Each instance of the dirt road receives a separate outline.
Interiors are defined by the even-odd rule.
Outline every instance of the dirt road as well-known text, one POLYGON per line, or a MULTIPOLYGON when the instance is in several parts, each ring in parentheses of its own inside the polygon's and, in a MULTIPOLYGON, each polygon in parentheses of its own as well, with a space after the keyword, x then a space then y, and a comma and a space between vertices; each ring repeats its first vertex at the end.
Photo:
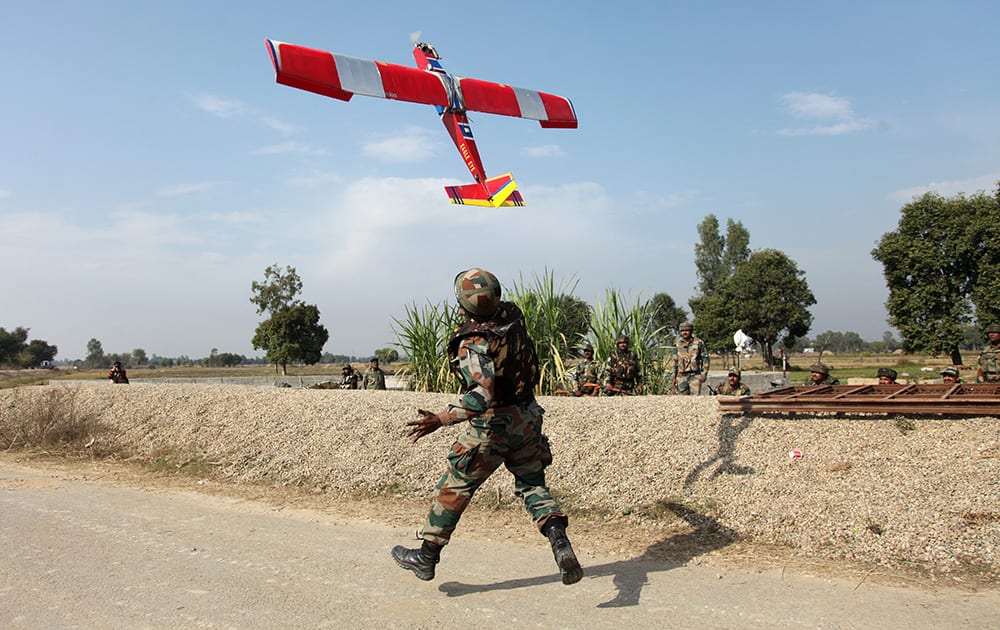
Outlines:
POLYGON ((522 544, 494 541, 468 531, 445 550, 436 581, 424 583, 393 565, 387 550, 412 538, 412 530, 315 510, 282 509, 263 503, 171 489, 141 488, 80 478, 50 467, 0 460, 0 537, 4 547, 0 570, 0 628, 234 627, 239 628, 314 627, 403 628, 477 627, 594 628, 668 628, 686 626, 708 628, 994 628, 1000 626, 1000 589, 977 592, 893 587, 863 581, 814 577, 775 569, 762 572, 589 556, 585 539, 576 541, 587 576, 570 588, 561 584, 544 539, 522 544))

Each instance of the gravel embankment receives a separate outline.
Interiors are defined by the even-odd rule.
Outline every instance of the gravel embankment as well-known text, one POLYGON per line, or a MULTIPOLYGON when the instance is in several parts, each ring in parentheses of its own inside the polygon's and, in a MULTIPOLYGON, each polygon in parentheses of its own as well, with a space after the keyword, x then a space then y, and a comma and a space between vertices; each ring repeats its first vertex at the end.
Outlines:
MULTIPOLYGON (((548 397, 541 399, 555 458, 548 481, 569 511, 632 520, 665 531, 681 512, 745 541, 788 548, 803 556, 928 569, 939 574, 962 570, 1000 577, 1000 418, 920 418, 722 415, 711 398, 649 396, 587 399, 548 397), (801 450, 802 458, 789 458, 790 450, 801 450)), ((457 427, 447 427, 412 447, 403 436, 402 421, 416 417, 417 407, 439 410, 452 396, 395 391, 376 392, 209 385, 134 384, 129 386, 49 386, 0 391, 0 422, 6 422, 58 390, 71 392, 77 412, 96 416, 108 430, 96 440, 144 456, 170 452, 211 462, 226 479, 239 484, 294 485, 341 496, 378 495, 425 501, 430 496, 457 427)), ((511 496, 510 475, 496 474, 483 491, 511 496)), ((522 509, 511 499, 509 510, 522 509)))

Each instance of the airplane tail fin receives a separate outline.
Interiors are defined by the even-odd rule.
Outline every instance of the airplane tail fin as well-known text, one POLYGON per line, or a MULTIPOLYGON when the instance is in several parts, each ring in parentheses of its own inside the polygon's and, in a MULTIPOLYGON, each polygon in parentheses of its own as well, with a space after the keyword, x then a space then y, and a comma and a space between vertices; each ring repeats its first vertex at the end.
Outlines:
POLYGON ((453 204, 489 207, 512 206, 524 206, 525 204, 511 173, 508 173, 497 177, 487 179, 484 186, 477 183, 458 186, 446 186, 445 190, 453 204))

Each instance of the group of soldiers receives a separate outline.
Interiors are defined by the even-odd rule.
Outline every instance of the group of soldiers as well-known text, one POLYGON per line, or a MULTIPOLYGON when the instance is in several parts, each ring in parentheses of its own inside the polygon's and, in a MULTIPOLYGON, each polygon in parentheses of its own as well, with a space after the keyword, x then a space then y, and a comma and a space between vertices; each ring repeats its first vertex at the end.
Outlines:
MULTIPOLYGON (((575 396, 593 396, 602 393, 609 395, 643 394, 643 381, 640 360, 636 353, 630 349, 630 338, 623 334, 616 338, 615 349, 609 357, 607 363, 603 365, 595 360, 593 347, 589 344, 583 348, 583 358, 569 375, 575 382, 575 396)), ((680 325, 676 351, 673 357, 673 386, 676 393, 683 395, 699 395, 709 373, 710 363, 709 353, 704 342, 694 335, 694 328, 692 322, 685 322, 680 325)), ((741 382, 741 371, 735 368, 728 371, 726 382, 716 390, 710 390, 712 394, 729 395, 750 395, 750 389, 741 382)))
POLYGON ((386 390, 386 384, 385 373, 379 366, 379 359, 376 357, 371 357, 368 369, 363 373, 353 368, 349 363, 344 365, 342 369, 342 378, 340 384, 340 389, 386 390))
MULTIPOLYGON (((618 335, 615 348, 605 366, 595 360, 593 347, 589 344, 583 348, 583 358, 569 375, 575 382, 575 395, 580 396, 631 394, 643 394, 641 366, 637 354, 630 349, 630 338, 626 335, 618 335)), ((682 395, 699 395, 708 377, 710 362, 706 344, 694 334, 692 322, 683 322, 678 329, 680 333, 673 359, 673 385, 675 393, 682 395)), ((978 356, 977 382, 1000 382, 1000 323, 987 326, 988 345, 978 356)), ((749 387, 742 382, 741 370, 734 368, 728 371, 726 381, 716 389, 709 388, 709 394, 745 396, 752 394, 749 387)), ((816 386, 839 385, 841 381, 830 374, 828 365, 818 362, 810 366, 810 375, 805 384, 816 386)), ((962 383, 958 367, 948 366, 939 371, 944 384, 962 383)), ((895 384, 898 374, 893 368, 882 367, 877 370, 878 384, 895 384)))
MULTIPOLYGON (((1000 383, 1000 324, 993 324, 988 326, 986 331, 988 344, 980 353, 977 360, 976 383, 1000 383)), ((840 384, 838 379, 829 374, 829 369, 822 361, 810 366, 810 376, 806 385, 836 385, 840 384)), ((958 367, 952 365, 942 369, 939 373, 944 384, 963 383, 958 367)), ((879 385, 895 384, 898 376, 897 371, 891 368, 883 367, 878 369, 876 374, 879 385)))

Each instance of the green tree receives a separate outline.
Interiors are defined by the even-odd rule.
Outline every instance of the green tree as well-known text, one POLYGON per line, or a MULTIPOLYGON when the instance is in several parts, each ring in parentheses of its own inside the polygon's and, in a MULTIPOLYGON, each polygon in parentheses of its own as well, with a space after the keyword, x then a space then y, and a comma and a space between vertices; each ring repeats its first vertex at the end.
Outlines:
MULTIPOLYGON (((733 331, 741 329, 759 344, 769 365, 773 365, 773 350, 780 341, 789 344, 809 331, 813 317, 807 308, 817 303, 802 273, 792 260, 779 250, 767 249, 753 253, 746 262, 738 266, 734 274, 719 286, 716 296, 718 303, 711 304, 711 310, 720 309, 721 313, 715 316, 729 321, 733 331)), ((705 323, 698 321, 696 325, 703 327, 705 323)))
POLYGON ((141 348, 134 348, 131 354, 130 361, 131 366, 140 366, 147 365, 149 361, 147 354, 145 350, 141 348))
POLYGON ((696 333, 706 344, 711 352, 730 352, 734 350, 733 335, 741 326, 731 318, 732 310, 724 298, 718 296, 719 288, 736 273, 737 269, 750 258, 750 233, 741 222, 728 219, 726 237, 719 234, 719 223, 715 216, 709 214, 698 227, 701 242, 695 246, 695 260, 700 294, 688 300, 695 322, 696 333))
POLYGON ((87 354, 84 360, 85 366, 91 369, 101 368, 106 367, 110 364, 105 356, 101 342, 95 338, 91 338, 87 344, 87 354))
POLYGON ((722 256, 722 266, 726 277, 732 276, 738 266, 749 258, 751 252, 749 246, 750 238, 749 231, 743 226, 742 222, 734 221, 730 217, 727 221, 727 232, 724 242, 724 250, 722 256))
POLYGON ((287 265, 284 272, 275 264, 265 268, 265 278, 263 282, 253 281, 251 287, 253 292, 250 301, 257 306, 258 314, 269 313, 270 317, 258 325, 252 341, 254 349, 265 349, 267 362, 274 364, 276 370, 280 366, 283 374, 287 374, 287 364, 295 362, 314 364, 321 360, 323 347, 329 338, 329 332, 319 322, 319 309, 313 305, 306 305, 296 297, 302 290, 302 281, 293 267, 287 265))
POLYGON ((302 291, 302 281, 292 266, 286 266, 285 271, 281 271, 277 264, 268 266, 265 270, 265 279, 261 282, 253 281, 251 287, 254 294, 249 300, 257 306, 257 313, 262 314, 266 312, 274 313, 282 309, 302 302, 295 297, 302 291))
POLYGON ((29 329, 22 327, 18 327, 12 331, 8 332, 4 328, 0 328, 0 365, 17 365, 19 356, 26 347, 29 329))
POLYGON ((654 330, 660 330, 659 339, 662 344, 671 345, 674 337, 678 334, 680 324, 686 320, 687 315, 685 310, 677 305, 672 297, 666 293, 657 293, 650 299, 649 306, 651 314, 650 325, 654 330))
POLYGON ((885 233, 871 255, 882 264, 889 295, 886 305, 890 323, 900 331, 906 351, 948 354, 954 364, 962 364, 960 349, 964 341, 963 327, 975 318, 981 326, 1000 319, 1000 190, 995 197, 980 192, 967 198, 963 193, 949 199, 930 191, 903 207, 896 231, 885 233))
POLYGON ((252 341, 254 349, 264 349, 267 362, 274 364, 276 369, 280 366, 283 375, 287 375, 287 364, 300 362, 310 365, 317 363, 322 356, 323 347, 329 339, 328 331, 319 322, 320 314, 316 305, 295 304, 297 305, 282 308, 272 314, 270 318, 259 324, 252 341))
POLYGON ((846 332, 826 331, 817 335, 813 341, 816 348, 837 353, 854 353, 864 351, 869 345, 855 332, 846 332))
POLYGON ((21 367, 37 367, 44 361, 52 361, 58 352, 58 348, 41 340, 31 340, 20 354, 21 358, 20 363, 21 367))
POLYGON ((711 295, 715 292, 717 285, 727 276, 723 261, 725 242, 719 231, 719 223, 714 214, 709 214, 697 227, 700 239, 695 246, 695 256, 696 276, 698 280, 698 287, 701 295, 711 295))
POLYGON ((379 359, 380 364, 389 364, 399 360, 399 354, 397 350, 393 348, 382 348, 374 351, 374 356, 379 359))

